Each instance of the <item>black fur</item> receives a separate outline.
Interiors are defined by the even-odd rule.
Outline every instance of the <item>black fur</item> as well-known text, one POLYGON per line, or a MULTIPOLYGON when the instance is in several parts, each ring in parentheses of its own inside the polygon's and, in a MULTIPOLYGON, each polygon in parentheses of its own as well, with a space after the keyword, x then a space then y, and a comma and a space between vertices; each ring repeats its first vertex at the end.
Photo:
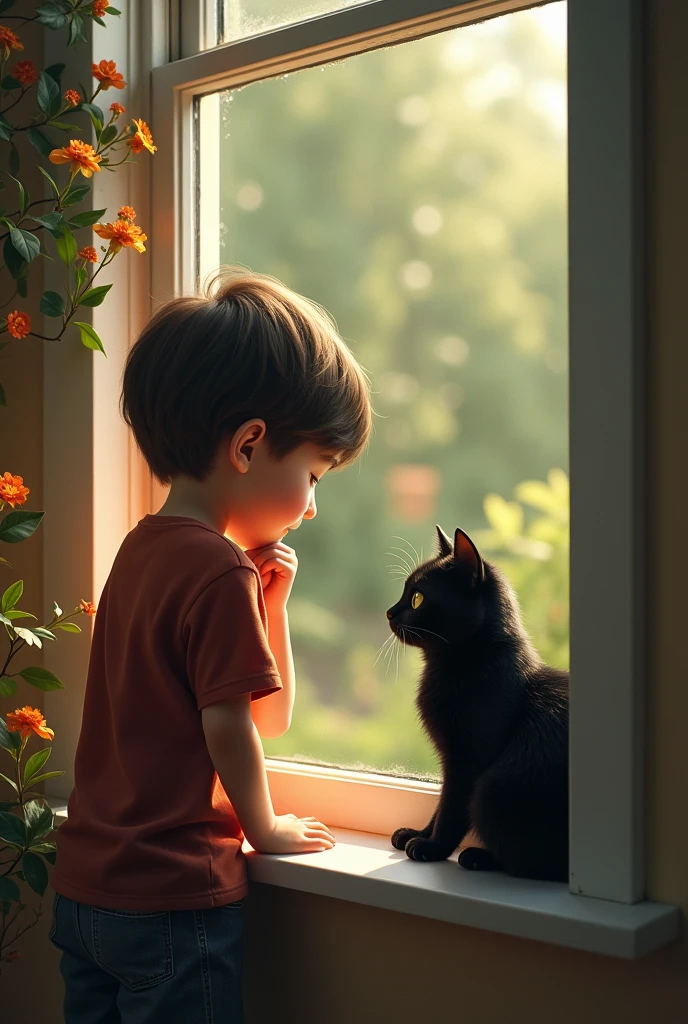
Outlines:
POLYGON ((394 832, 391 843, 414 860, 446 860, 473 827, 487 849, 471 848, 462 851, 458 864, 470 870, 500 869, 518 877, 564 881, 568 880, 568 673, 545 665, 523 627, 517 598, 505 575, 494 565, 482 559, 469 537, 457 528, 453 544, 438 526, 439 555, 415 569, 406 581, 401 599, 387 613, 391 628, 401 642, 420 648, 425 662, 416 701, 421 720, 438 753, 444 773, 438 808, 427 827, 421 831, 402 827, 394 832), (414 611, 410 600, 416 591, 423 595, 422 604, 414 611))

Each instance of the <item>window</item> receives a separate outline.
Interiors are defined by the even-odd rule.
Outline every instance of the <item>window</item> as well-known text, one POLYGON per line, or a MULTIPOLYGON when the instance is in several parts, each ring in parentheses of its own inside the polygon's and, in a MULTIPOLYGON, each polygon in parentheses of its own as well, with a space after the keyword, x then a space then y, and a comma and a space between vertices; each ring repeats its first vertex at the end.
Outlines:
MULTIPOLYGON (((569 461, 571 481, 571 653, 572 709, 570 778, 572 891, 623 902, 636 902, 643 894, 642 812, 643 568, 642 344, 643 306, 641 212, 640 107, 636 93, 640 72, 637 45, 641 26, 638 0, 605 0, 596 5, 594 19, 585 0, 568 0, 569 327, 569 461)), ((157 303, 176 293, 193 290, 198 269, 195 253, 196 197, 194 115, 201 97, 323 65, 322 79, 338 69, 325 65, 394 44, 451 31, 469 22, 530 7, 526 0, 467 0, 449 5, 438 0, 377 0, 242 40, 191 54, 184 60, 153 67, 151 116, 159 149, 174 159, 153 164, 151 230, 158 243, 152 251, 152 293, 157 303)), ((360 808, 361 780, 334 773, 293 769, 292 795, 312 777, 322 793, 355 791, 348 806, 360 808)), ((422 786, 393 781, 392 787, 369 781, 378 801, 377 822, 395 794, 422 793, 422 786)), ((211 8, 197 0, 183 8, 201 13, 211 8)), ((275 761, 275 777, 289 774, 275 761)), ((280 84, 289 92, 292 79, 280 84)))
POLYGON ((460 524, 510 573, 542 656, 559 667, 568 667, 568 486, 566 176, 566 4, 559 2, 293 73, 214 93, 197 99, 199 204, 196 248, 200 280, 222 263, 236 262, 273 275, 329 308, 372 379, 377 421, 371 448, 358 467, 326 477, 318 488, 319 516, 287 539, 299 553, 300 567, 289 610, 298 682, 294 722, 285 737, 265 744, 267 754, 430 778, 437 770, 434 752, 418 722, 413 700, 421 663, 416 651, 392 643, 384 611, 399 598, 401 572, 435 547, 435 522, 451 533, 460 524), (531 480, 535 506, 513 501, 514 487, 531 480), (527 534, 518 521, 527 509, 527 534))
POLYGON ((286 25, 303 21, 312 17, 355 6, 366 0, 290 0, 277 3, 271 0, 217 0, 217 43, 229 42, 271 30, 286 25))

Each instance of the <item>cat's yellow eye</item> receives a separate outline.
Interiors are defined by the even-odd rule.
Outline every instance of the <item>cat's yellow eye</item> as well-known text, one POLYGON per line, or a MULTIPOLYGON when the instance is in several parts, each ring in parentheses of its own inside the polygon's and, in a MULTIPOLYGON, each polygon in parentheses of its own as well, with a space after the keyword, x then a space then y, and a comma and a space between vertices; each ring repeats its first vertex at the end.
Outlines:
POLYGON ((412 594, 411 599, 411 606, 414 611, 419 608, 423 602, 424 598, 423 594, 417 591, 412 594))

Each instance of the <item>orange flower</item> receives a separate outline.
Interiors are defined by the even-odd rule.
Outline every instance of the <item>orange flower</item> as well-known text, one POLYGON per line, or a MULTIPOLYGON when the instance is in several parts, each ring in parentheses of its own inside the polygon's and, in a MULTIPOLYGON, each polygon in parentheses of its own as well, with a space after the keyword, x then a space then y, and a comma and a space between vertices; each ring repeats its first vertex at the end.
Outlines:
POLYGON ((98 262, 98 255, 94 247, 86 246, 77 252, 77 257, 93 263, 98 262))
POLYGON ((145 121, 133 119, 133 123, 136 125, 137 129, 136 133, 129 142, 132 152, 137 153, 141 152, 144 147, 152 153, 156 153, 157 147, 153 144, 152 135, 145 121))
POLYGON ((31 60, 17 62, 10 70, 10 75, 19 82, 23 86, 28 87, 38 81, 40 76, 38 71, 31 60))
POLYGON ((44 739, 54 739, 54 730, 47 728, 42 712, 29 706, 25 706, 20 709, 16 709, 14 713, 7 713, 6 718, 8 730, 12 732, 20 732, 22 739, 28 738, 33 732, 44 739))
POLYGON ((114 113, 115 119, 125 112, 125 108, 117 102, 113 102, 110 106, 110 111, 114 113))
POLYGON ((52 150, 49 155, 49 160, 56 164, 71 163, 70 171, 74 174, 79 171, 87 178, 91 177, 94 171, 100 171, 99 163, 103 160, 101 156, 96 154, 92 146, 79 140, 70 140, 69 146, 52 150))
POLYGON ((110 239, 109 249, 116 253, 123 247, 133 247, 139 252, 145 252, 144 242, 148 239, 139 226, 119 218, 115 223, 109 222, 105 224, 95 224, 93 229, 101 238, 110 239))
POLYGON ((10 334, 17 339, 22 339, 30 333, 31 329, 31 320, 29 314, 15 310, 7 315, 7 327, 10 334))
POLYGON ((64 99, 73 107, 78 105, 82 102, 82 98, 78 91, 72 89, 68 89, 64 94, 64 99))
POLYGON ((133 221, 136 216, 136 212, 132 207, 128 206, 122 206, 118 212, 118 218, 127 219, 133 221))
POLYGON ((91 602, 80 600, 80 610, 90 617, 95 616, 96 612, 96 606, 91 602))
POLYGON ((26 496, 30 493, 30 489, 23 485, 23 477, 6 472, 0 479, 0 501, 4 501, 13 508, 18 504, 20 505, 26 503, 26 496))
POLYGON ((109 6, 109 0, 94 0, 92 10, 93 14, 98 17, 104 17, 106 10, 109 6))
POLYGON ((121 73, 116 71, 116 61, 101 60, 99 64, 92 63, 92 71, 93 75, 100 83, 100 88, 105 91, 112 87, 119 89, 125 88, 126 84, 121 73))
POLYGON ((0 25, 0 46, 4 47, 4 59, 8 59, 11 49, 21 50, 25 49, 18 36, 7 27, 0 25))

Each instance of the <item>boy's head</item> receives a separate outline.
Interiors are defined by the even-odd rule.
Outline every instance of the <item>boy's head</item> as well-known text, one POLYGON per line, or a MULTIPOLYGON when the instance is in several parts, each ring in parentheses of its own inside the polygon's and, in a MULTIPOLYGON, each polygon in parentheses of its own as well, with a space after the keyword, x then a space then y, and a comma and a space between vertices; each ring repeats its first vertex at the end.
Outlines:
POLYGON ((311 476, 317 480, 329 467, 353 462, 365 447, 372 427, 368 379, 340 337, 325 311, 272 278, 239 268, 223 268, 207 284, 204 295, 174 298, 156 312, 129 353, 123 376, 122 411, 153 474, 163 483, 175 483, 212 494, 213 502, 227 505, 229 533, 246 546, 267 543, 315 512, 311 476), (304 505, 302 477, 306 473, 309 492, 304 505))

